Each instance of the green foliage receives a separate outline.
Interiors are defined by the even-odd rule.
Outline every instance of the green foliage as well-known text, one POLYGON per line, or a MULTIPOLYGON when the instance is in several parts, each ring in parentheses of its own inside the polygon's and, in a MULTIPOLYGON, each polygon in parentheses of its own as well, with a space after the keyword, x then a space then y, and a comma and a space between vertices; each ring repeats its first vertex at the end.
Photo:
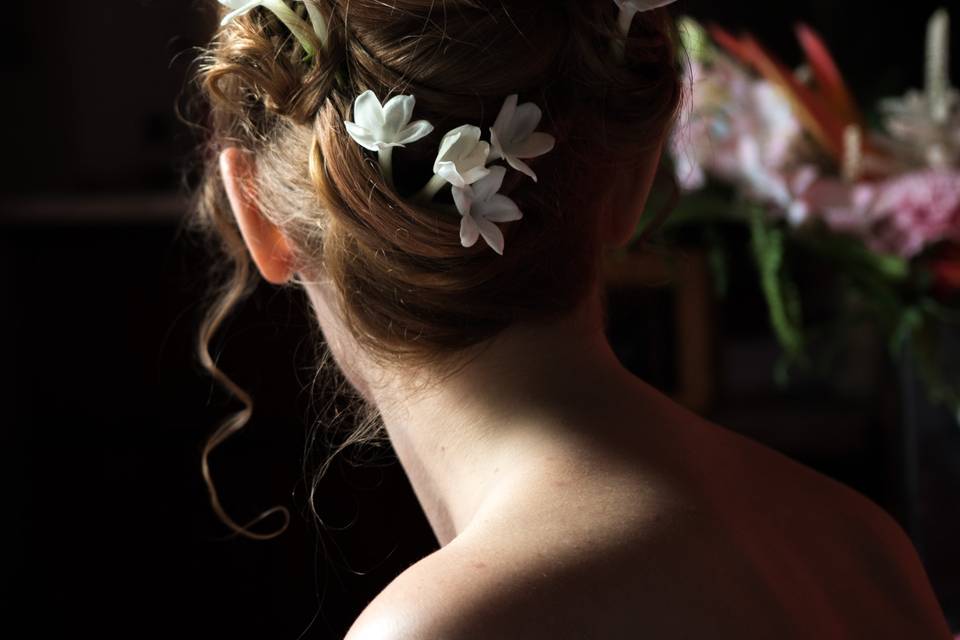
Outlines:
POLYGON ((958 363, 947 361, 945 345, 951 334, 954 340, 960 340, 960 312, 946 308, 932 298, 923 298, 918 303, 903 310, 901 320, 889 346, 899 360, 909 353, 915 362, 918 374, 932 402, 939 403, 952 409, 960 423, 960 376, 956 375, 960 367, 958 363))
POLYGON ((729 290, 729 279, 728 274, 730 270, 729 263, 728 249, 724 238, 716 225, 707 225, 704 229, 704 239, 707 245, 707 263, 710 271, 714 294, 721 300, 726 298, 729 290))
POLYGON ((770 323, 786 357, 779 362, 774 374, 779 384, 786 384, 788 375, 788 369, 791 364, 808 365, 803 332, 802 311, 799 292, 785 267, 785 250, 784 231, 771 223, 764 209, 752 204, 747 204, 750 217, 751 247, 760 278, 760 284, 767 303, 770 323))
MULTIPOLYGON (((734 191, 712 182, 707 188, 683 196, 662 227, 670 243, 697 243, 706 251, 715 295, 724 300, 731 286, 731 232, 741 229, 749 230, 751 256, 767 308, 770 327, 783 352, 773 371, 774 380, 782 386, 788 384, 791 371, 798 369, 817 376, 828 376, 843 359, 847 347, 844 337, 856 331, 875 330, 885 338, 891 361, 899 361, 909 352, 931 400, 950 407, 960 415, 960 380, 956 363, 947 362, 943 356, 944 337, 950 332, 960 332, 960 310, 945 306, 932 298, 930 275, 916 264, 900 257, 874 252, 855 236, 835 232, 816 222, 793 229, 782 220, 771 216, 763 206, 736 198, 734 191), (814 322, 804 316, 803 296, 812 292, 799 286, 797 267, 814 265, 830 274, 831 291, 820 289, 817 296, 836 294, 836 307, 826 320, 814 322)), ((665 198, 654 193, 649 206, 652 210, 665 205, 665 198)))

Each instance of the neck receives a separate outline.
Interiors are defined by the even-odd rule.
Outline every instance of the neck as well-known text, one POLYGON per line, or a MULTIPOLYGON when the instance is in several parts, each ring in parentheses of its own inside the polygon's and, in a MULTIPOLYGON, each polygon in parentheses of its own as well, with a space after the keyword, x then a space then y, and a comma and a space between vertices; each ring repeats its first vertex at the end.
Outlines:
POLYGON ((573 426, 597 421, 597 410, 611 405, 611 394, 640 382, 621 366, 605 337, 602 302, 598 288, 575 313, 551 325, 512 325, 489 343, 466 367, 425 390, 414 390, 399 374, 370 392, 380 413, 391 441, 442 547, 470 526, 510 485, 510 480, 542 463, 562 443, 576 442, 586 436, 573 426))

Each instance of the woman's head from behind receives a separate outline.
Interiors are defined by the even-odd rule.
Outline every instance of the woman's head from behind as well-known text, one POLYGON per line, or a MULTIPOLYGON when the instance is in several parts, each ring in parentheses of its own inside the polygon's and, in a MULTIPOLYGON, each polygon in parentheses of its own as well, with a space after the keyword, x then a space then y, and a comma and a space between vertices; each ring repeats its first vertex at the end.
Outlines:
MULTIPOLYGON (((259 271, 269 282, 283 283, 297 273, 315 308, 329 346, 353 385, 363 392, 369 368, 442 371, 513 324, 547 322, 574 312, 596 285, 604 246, 622 246, 633 234, 664 139, 680 106, 682 89, 674 24, 664 11, 637 14, 624 47, 613 0, 307 0, 325 19, 327 42, 311 57, 272 12, 257 8, 220 28, 205 56, 197 79, 210 108, 211 124, 205 180, 201 193, 199 225, 214 230, 234 266, 233 286, 211 312, 202 337, 206 340, 259 271), (520 171, 508 171, 500 191, 518 205, 523 219, 498 224, 506 242, 502 256, 481 240, 468 248, 461 243, 460 221, 448 188, 427 204, 413 196, 432 175, 440 141, 446 132, 466 123, 488 132, 507 97, 513 94, 543 110, 538 129, 556 138, 551 152, 527 161, 536 173, 536 182, 520 171), (435 125, 428 137, 393 151, 393 185, 384 177, 375 155, 358 144, 346 131, 355 98, 369 89, 383 102, 395 95, 415 96, 414 117, 435 125)), ((289 5, 306 16, 301 1, 289 5)))

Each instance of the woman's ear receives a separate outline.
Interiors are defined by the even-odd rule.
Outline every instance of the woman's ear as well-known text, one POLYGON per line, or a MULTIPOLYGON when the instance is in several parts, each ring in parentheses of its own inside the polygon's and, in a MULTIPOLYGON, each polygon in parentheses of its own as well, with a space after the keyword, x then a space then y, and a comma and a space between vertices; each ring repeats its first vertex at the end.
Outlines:
POLYGON ((625 247, 633 238, 646 204, 661 158, 664 140, 648 155, 646 160, 632 173, 618 175, 615 185, 602 214, 602 239, 604 245, 613 248, 625 247))
POLYGON ((263 215, 253 195, 255 168, 252 155, 236 146, 222 150, 219 159, 220 169, 223 182, 230 205, 250 254, 259 271, 267 282, 277 285, 287 283, 295 272, 293 264, 293 253, 287 239, 278 228, 263 215))

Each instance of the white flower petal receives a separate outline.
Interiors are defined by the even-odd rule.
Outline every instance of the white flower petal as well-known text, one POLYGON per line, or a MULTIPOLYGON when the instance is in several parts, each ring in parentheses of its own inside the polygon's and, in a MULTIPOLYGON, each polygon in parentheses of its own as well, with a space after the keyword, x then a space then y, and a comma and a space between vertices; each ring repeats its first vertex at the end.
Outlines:
POLYGON ((466 216, 470 215, 475 196, 473 189, 470 186, 462 187, 452 186, 451 191, 456 206, 461 215, 466 216))
POLYGON ((490 145, 484 141, 478 141, 466 156, 462 158, 462 163, 468 166, 485 165, 489 157, 490 145))
POLYGON ((396 141, 403 144, 408 144, 424 138, 434 130, 434 126, 429 122, 425 120, 419 120, 412 123, 397 134, 396 141))
POLYGON ((373 151, 378 151, 381 145, 381 143, 373 133, 366 128, 352 122, 346 121, 344 123, 349 135, 359 144, 366 149, 373 151))
POLYGON ((512 94, 506 98, 496 119, 493 127, 499 131, 504 131, 508 128, 514 117, 515 112, 517 108, 518 98, 518 94, 512 94))
POLYGON ((484 219, 480 219, 476 221, 480 233, 489 246, 495 250, 498 254, 502 255, 504 250, 504 238, 499 228, 493 223, 484 219))
POLYGON ((470 125, 463 125, 447 133, 441 142, 440 150, 434 164, 434 172, 456 186, 464 187, 486 176, 489 172, 485 167, 489 151, 489 143, 479 141, 481 131, 478 127, 470 125))
POLYGON ((545 154, 554 148, 556 141, 552 135, 535 131, 542 118, 542 110, 534 103, 517 104, 517 97, 515 93, 506 99, 494 125, 490 129, 491 145, 490 161, 503 158, 510 166, 537 181, 537 176, 527 164, 519 160, 519 158, 532 158, 545 154))
POLYGON ((356 123, 366 128, 374 134, 379 136, 383 130, 385 122, 383 111, 380 101, 372 90, 366 90, 355 99, 353 107, 353 116, 356 123))
POLYGON ((479 143, 481 134, 480 128, 472 125, 463 125, 453 130, 462 134, 458 139, 458 143, 464 147, 471 149, 479 143))
POLYGON ((470 215, 464 215, 461 220, 460 235, 462 247, 470 247, 474 245, 479 237, 480 231, 478 224, 470 215))
POLYGON ((538 179, 534 171, 523 161, 512 155, 508 155, 505 159, 511 167, 529 176, 537 183, 538 179))
POLYGON ((435 164, 435 173, 442 177, 455 187, 464 188, 470 185, 463 178, 457 169, 456 164, 450 161, 442 161, 435 164))
POLYGON ((514 201, 505 195, 500 194, 496 194, 488 200, 480 202, 475 202, 473 206, 473 214, 478 217, 493 222, 506 222, 519 220, 523 218, 523 215, 514 201))
POLYGON ((477 165, 465 171, 461 169, 458 172, 462 180, 465 185, 471 185, 490 174, 490 169, 482 165, 477 165))
POLYGON ((555 146, 555 138, 550 134, 542 132, 534 132, 521 142, 514 146, 511 150, 512 154, 519 158, 532 158, 540 156, 552 151, 555 146))
POLYGON ((393 97, 384 104, 382 111, 384 119, 384 126, 387 131, 398 132, 405 128, 410 121, 415 104, 415 97, 412 95, 398 95, 393 97))
POLYGON ((327 26, 326 21, 319 7, 310 0, 300 0, 305 6, 313 29, 321 43, 325 46, 327 41, 327 26))
POLYGON ((437 157, 434 166, 434 172, 438 174, 440 173, 439 169, 442 163, 452 162, 449 159, 454 156, 455 149, 459 144, 461 139, 464 134, 464 127, 459 127, 456 129, 452 130, 445 134, 441 141, 439 148, 437 157))
POLYGON ((472 179, 468 179, 468 183, 472 183, 481 178, 486 176, 489 172, 486 168, 487 161, 489 156, 490 146, 487 142, 479 141, 475 145, 466 156, 462 156, 457 162, 458 168, 466 179, 467 174, 473 176, 477 176, 472 179))
POLYGON ((542 111, 536 104, 528 102, 518 106, 506 133, 507 145, 512 147, 514 143, 522 141, 534 131, 538 125, 542 117, 542 111))
POLYGON ((488 160, 491 162, 495 161, 503 157, 504 151, 495 127, 490 127, 491 149, 488 160))
POLYGON ((219 0, 219 3, 233 10, 230 13, 226 14, 221 22, 221 26, 225 26, 234 19, 249 12, 256 7, 262 4, 262 0, 219 0))
POLYGON ((501 142, 501 137, 506 137, 517 107, 518 94, 512 94, 505 99, 500 111, 493 125, 490 129, 493 149, 490 160, 493 161, 503 157, 503 148, 501 142))
POLYGON ((472 186, 476 199, 482 201, 490 199, 493 195, 497 193, 501 187, 507 170, 501 166, 492 166, 488 168, 488 175, 474 183, 472 186))

